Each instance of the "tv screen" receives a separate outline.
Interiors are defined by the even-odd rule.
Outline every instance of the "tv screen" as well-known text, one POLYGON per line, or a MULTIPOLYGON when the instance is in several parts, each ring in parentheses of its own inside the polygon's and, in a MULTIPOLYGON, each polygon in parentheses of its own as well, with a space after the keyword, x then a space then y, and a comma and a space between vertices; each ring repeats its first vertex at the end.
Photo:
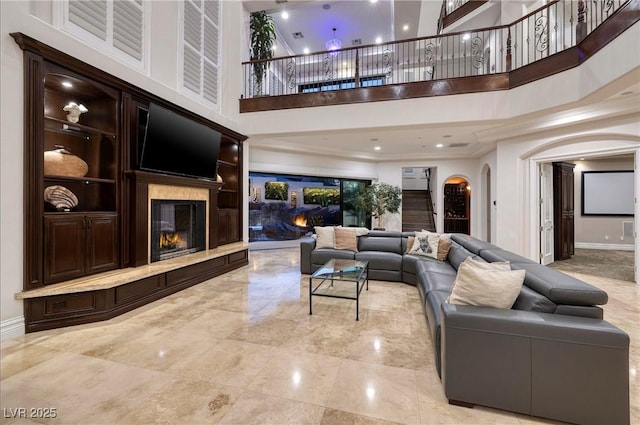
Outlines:
POLYGON ((219 155, 221 134, 213 129, 167 109, 151 103, 149 110, 147 124, 140 162, 140 168, 144 170, 215 180, 216 176, 218 153, 219 155))

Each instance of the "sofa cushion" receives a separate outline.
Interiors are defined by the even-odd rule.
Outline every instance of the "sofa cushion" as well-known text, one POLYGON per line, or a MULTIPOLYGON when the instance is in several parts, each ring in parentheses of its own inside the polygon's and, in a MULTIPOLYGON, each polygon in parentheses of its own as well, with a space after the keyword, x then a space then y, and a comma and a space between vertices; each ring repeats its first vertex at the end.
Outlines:
POLYGON ((428 321, 429 328, 433 344, 435 363, 438 374, 441 377, 441 317, 442 315, 440 306, 444 303, 449 294, 448 292, 436 291, 431 291, 426 297, 424 308, 428 321))
POLYGON ((316 249, 321 248, 329 248, 333 249, 335 245, 335 227, 333 226, 321 227, 323 226, 315 226, 314 229, 316 236, 316 249))
POLYGON ((357 235, 355 229, 346 228, 342 227, 335 227, 335 249, 357 251, 357 235))
POLYGON ((519 270, 526 270, 526 274, 524 282, 525 285, 545 296, 555 303, 559 304, 580 305, 585 306, 606 304, 608 300, 608 296, 606 292, 587 283, 545 266, 537 263, 523 263, 519 264, 511 264, 512 269, 519 270))
POLYGON ((497 246, 492 244, 489 242, 478 239, 469 235, 463 234, 452 234, 451 239, 475 254, 479 254, 482 250, 487 249, 493 249, 498 248, 497 246))
POLYGON ((523 285, 517 298, 511 309, 530 311, 541 312, 548 313, 553 313, 557 310, 557 305, 543 295, 531 289, 525 285, 523 285))
POLYGON ((339 250, 324 248, 316 249, 311 253, 312 264, 318 265, 322 265, 331 259, 335 258, 340 259, 355 259, 355 253, 351 251, 343 250, 339 250))
POLYGON ((369 261, 369 270, 388 270, 401 272, 402 268, 402 255, 390 252, 366 251, 362 251, 355 253, 355 260, 369 261))
POLYGON ((481 267, 475 266, 472 261, 465 261, 460 266, 449 298, 447 302, 453 304, 500 308, 505 309, 511 308, 519 294, 526 274, 523 270, 504 270, 497 263, 492 271, 487 265, 481 267))
POLYGON ((380 236, 379 234, 384 232, 377 232, 373 231, 368 234, 358 238, 358 251, 369 251, 390 252, 398 254, 402 254, 400 233, 395 233, 396 236, 392 236, 395 232, 389 232, 389 236, 380 236))
MULTIPOLYGON (((456 277, 457 271, 447 262, 439 261, 426 258, 422 257, 417 257, 422 260, 418 262, 415 267, 416 273, 423 273, 421 272, 430 273, 432 272, 445 274, 456 277)), ((405 256, 406 259, 409 256, 405 256)))
POLYGON ((503 249, 495 247, 497 248, 487 249, 481 250, 480 255, 482 258, 489 262, 503 261, 507 261, 513 264, 517 264, 521 263, 526 264, 538 264, 533 261, 527 258, 503 249))
POLYGON ((454 241, 452 241, 452 245, 450 249, 447 257, 447 261, 457 270, 460 264, 468 257, 472 257, 484 261, 479 257, 474 254, 470 251, 458 244, 454 241))

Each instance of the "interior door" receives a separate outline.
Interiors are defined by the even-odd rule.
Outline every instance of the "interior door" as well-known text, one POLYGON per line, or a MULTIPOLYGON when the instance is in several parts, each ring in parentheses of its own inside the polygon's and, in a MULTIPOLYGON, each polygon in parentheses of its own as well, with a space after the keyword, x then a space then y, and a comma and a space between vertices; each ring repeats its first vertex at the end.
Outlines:
POLYGON ((554 256, 554 242, 553 201, 553 165, 546 163, 539 165, 540 185, 540 242, 541 264, 546 265, 552 263, 554 256))

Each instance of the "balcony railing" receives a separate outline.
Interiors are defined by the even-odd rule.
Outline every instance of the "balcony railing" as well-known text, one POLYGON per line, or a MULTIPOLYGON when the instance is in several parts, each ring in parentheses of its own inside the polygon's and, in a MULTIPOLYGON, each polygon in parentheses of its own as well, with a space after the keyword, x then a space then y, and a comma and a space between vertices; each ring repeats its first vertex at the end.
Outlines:
POLYGON ((243 95, 245 99, 266 96, 275 96, 349 89, 497 74, 513 71, 573 47, 577 44, 625 4, 633 0, 556 0, 509 25, 407 40, 390 43, 343 49, 332 53, 328 51, 243 63, 244 82, 243 95), (254 72, 259 67, 266 68, 266 72, 254 72), (263 75, 262 81, 256 80, 256 74, 263 75))

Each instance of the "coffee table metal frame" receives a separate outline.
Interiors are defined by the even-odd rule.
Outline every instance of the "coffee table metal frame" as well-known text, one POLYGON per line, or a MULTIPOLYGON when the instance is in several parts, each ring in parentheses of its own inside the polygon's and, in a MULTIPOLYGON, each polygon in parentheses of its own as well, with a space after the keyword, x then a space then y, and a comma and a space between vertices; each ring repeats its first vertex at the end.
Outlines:
POLYGON ((311 275, 309 285, 309 314, 312 315, 312 300, 313 296, 318 296, 354 300, 356 301, 356 321, 359 321, 359 303, 360 293, 365 286, 368 292, 368 261, 364 261, 341 259, 331 259, 311 275), (335 282, 351 282, 355 283, 355 297, 316 292, 324 285, 327 285, 332 288, 335 282), (320 281, 314 288, 314 281, 320 281))

